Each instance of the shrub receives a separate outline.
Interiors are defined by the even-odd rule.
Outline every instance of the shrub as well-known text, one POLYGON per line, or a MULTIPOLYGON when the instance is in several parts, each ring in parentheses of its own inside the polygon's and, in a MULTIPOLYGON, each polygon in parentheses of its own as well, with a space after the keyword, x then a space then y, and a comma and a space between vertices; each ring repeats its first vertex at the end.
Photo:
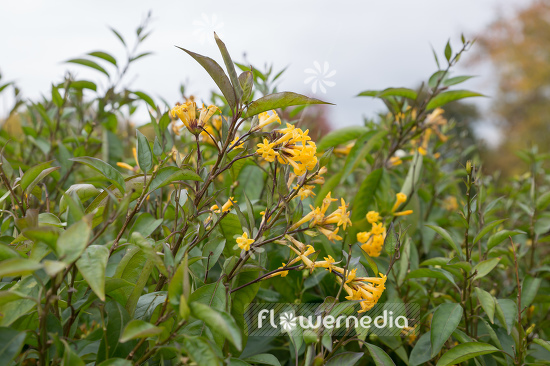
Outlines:
POLYGON ((147 93, 120 88, 129 66, 147 54, 135 51, 148 34, 147 21, 136 30, 137 40, 124 65, 106 52, 95 52, 71 61, 112 77, 103 91, 95 83, 69 75, 39 102, 23 102, 19 97, 0 133, 3 145, 1 157, 0 318, 1 358, 5 364, 76 365, 186 364, 211 365, 285 364, 326 365, 456 364, 467 361, 478 364, 543 363, 549 359, 548 326, 548 251, 543 246, 548 240, 548 179, 542 164, 549 157, 534 150, 519 153, 529 166, 529 173, 496 187, 494 177, 484 177, 473 146, 465 147, 441 108, 447 103, 480 94, 453 88, 469 77, 450 77, 450 70, 472 43, 463 39, 461 49, 454 54, 449 43, 444 51, 446 66, 435 72, 419 90, 400 88, 361 92, 358 96, 382 98, 388 110, 375 121, 332 131, 316 142, 293 120, 281 120, 280 109, 293 118, 305 107, 326 102, 291 92, 275 92, 268 74, 240 64, 239 75, 223 42, 216 36, 226 71, 211 58, 181 49, 205 68, 220 90, 206 107, 188 95, 181 104, 159 107, 147 93), (322 315, 368 315, 386 304, 417 304, 413 324, 390 337, 352 327, 340 334, 324 328, 270 337, 251 337, 249 303, 310 303, 322 315), (141 102, 147 104, 151 122, 137 129, 128 122, 141 102))

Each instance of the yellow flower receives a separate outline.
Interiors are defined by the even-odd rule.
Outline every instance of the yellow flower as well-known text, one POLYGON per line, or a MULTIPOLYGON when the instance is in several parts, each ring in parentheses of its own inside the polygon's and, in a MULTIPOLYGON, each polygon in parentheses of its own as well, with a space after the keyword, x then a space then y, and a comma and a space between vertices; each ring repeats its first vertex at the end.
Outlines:
POLYGON ((214 135, 214 129, 212 126, 208 125, 209 126, 204 127, 204 132, 203 130, 200 134, 201 140, 207 143, 215 146, 216 145, 216 141, 213 139, 214 135))
POLYGON ((443 202, 443 208, 446 210, 450 211, 454 211, 458 209, 458 203, 456 197, 452 196, 447 196, 443 202))
POLYGON ((344 147, 339 147, 334 149, 333 151, 335 154, 344 156, 349 154, 354 145, 354 143, 350 143, 352 144, 349 144, 344 147))
POLYGON ((396 216, 404 216, 409 215, 413 213, 413 210, 404 210, 406 211, 397 212, 392 215, 396 216))
POLYGON ((399 206, 403 203, 407 201, 407 196, 403 193, 397 193, 396 196, 396 201, 392 209, 392 212, 395 212, 399 206))
POLYGON ((386 230, 382 223, 374 223, 372 226, 371 233, 375 235, 383 234, 385 231, 386 230))
POLYGON ((361 232, 357 233, 357 240, 361 243, 365 243, 368 241, 372 234, 371 232, 361 232))
POLYGON ((238 144, 239 138, 240 137, 236 136, 235 137, 231 143, 230 144, 230 149, 234 149, 243 148, 244 145, 244 141, 237 145, 236 146, 237 142, 238 144))
POLYGON ((220 212, 218 205, 213 205, 211 208, 211 210, 217 213, 225 212, 230 211, 233 204, 237 202, 238 201, 234 200, 234 197, 230 197, 227 201, 222 207, 222 209, 220 212))
POLYGON ((332 231, 328 229, 322 227, 318 227, 319 231, 326 236, 329 241, 333 242, 336 240, 342 240, 342 237, 337 235, 339 228, 336 228, 336 229, 332 231))
POLYGON ((392 166, 397 166, 403 163, 400 157, 394 156, 389 159, 389 165, 392 166))
POLYGON ((381 218, 379 213, 375 211, 369 211, 366 215, 367 221, 372 224, 378 222, 381 218))
POLYGON ((318 268, 325 268, 331 272, 332 272, 333 267, 333 263, 335 263, 335 261, 329 254, 328 257, 324 257, 325 261, 321 261, 315 262, 315 267, 318 268))
MULTIPOLYGON (((280 271, 270 275, 270 276, 266 277, 269 278, 277 276, 285 277, 287 276, 289 271, 287 270, 285 271, 280 271)), ((284 263, 283 262, 281 267, 278 267, 278 269, 282 269, 285 268, 286 264, 284 263)))
POLYGON ((268 112, 263 112, 258 115, 259 121, 259 125, 255 127, 253 131, 255 131, 259 130, 268 125, 275 122, 281 124, 281 121, 278 115, 275 111, 276 110, 272 110, 272 116, 271 114, 270 116, 268 112))
POLYGON ((253 242, 254 244, 254 239, 250 239, 249 240, 248 235, 245 231, 243 234, 243 235, 236 240, 239 248, 246 251, 250 250, 250 247, 253 242))
POLYGON ((116 165, 121 168, 129 170, 133 172, 135 171, 134 167, 133 167, 126 163, 122 162, 117 162, 116 165))
POLYGON ((293 188, 295 189, 299 189, 297 196, 298 195, 299 196, 301 200, 303 200, 308 197, 315 196, 315 194, 312 189, 316 188, 312 185, 304 185, 304 186, 300 188, 299 185, 297 185, 293 188))
MULTIPOLYGON (((190 99, 186 103, 177 105, 171 109, 170 114, 173 118, 178 117, 183 124, 191 133, 196 135, 202 132, 202 128, 207 124, 214 113, 220 109, 213 105, 206 107, 204 106, 199 109, 199 116, 197 120, 197 110, 196 103, 190 99)), ((173 124, 172 126, 175 133, 179 134, 180 128, 173 124)))

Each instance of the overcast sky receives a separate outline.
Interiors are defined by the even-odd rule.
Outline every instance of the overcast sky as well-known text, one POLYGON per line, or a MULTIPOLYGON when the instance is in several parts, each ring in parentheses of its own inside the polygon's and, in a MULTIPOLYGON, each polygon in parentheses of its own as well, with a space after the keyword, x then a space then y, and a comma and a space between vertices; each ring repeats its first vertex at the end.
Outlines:
MULTIPOLYGON (((216 87, 204 71, 188 56, 173 46, 178 45, 222 61, 210 36, 214 29, 227 45, 235 61, 243 61, 242 55, 246 51, 248 61, 258 67, 271 62, 276 70, 289 66, 279 88, 308 94, 337 104, 331 110, 331 120, 335 127, 361 123, 363 115, 371 116, 384 106, 379 102, 353 96, 361 91, 396 86, 415 87, 436 70, 431 47, 441 53, 448 39, 458 48, 462 31, 467 38, 476 35, 501 14, 510 14, 528 0, 438 0, 318 1, 280 0, 276 2, 203 0, 191 1, 140 1, 0 0, 0 66, 4 79, 16 80, 26 97, 33 98, 48 92, 52 81, 60 81, 66 69, 71 69, 83 78, 98 79, 101 74, 78 66, 63 64, 62 61, 96 50, 104 50, 122 57, 120 44, 107 27, 113 26, 128 39, 132 39, 135 28, 150 9, 153 13, 152 34, 145 43, 142 51, 151 51, 155 54, 137 63, 130 74, 131 88, 146 91, 154 96, 161 96, 171 103, 178 102, 179 84, 185 81, 189 91, 200 97, 208 97, 208 91, 216 87)), ((493 83, 488 69, 461 67, 459 73, 482 73, 478 78, 467 82, 463 86, 490 94, 493 83)), ((489 102, 485 101, 480 104, 486 108, 489 102)), ((0 113, 8 108, 0 105, 0 113)))

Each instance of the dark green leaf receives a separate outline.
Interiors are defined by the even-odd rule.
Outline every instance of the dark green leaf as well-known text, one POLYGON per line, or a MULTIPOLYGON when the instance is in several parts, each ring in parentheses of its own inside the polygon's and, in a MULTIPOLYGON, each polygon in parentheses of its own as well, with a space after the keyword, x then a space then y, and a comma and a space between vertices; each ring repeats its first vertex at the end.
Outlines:
POLYGON ((291 92, 280 92, 278 93, 270 94, 258 99, 250 104, 243 118, 251 117, 260 113, 278 108, 284 108, 290 106, 320 104, 333 104, 326 102, 317 99, 291 92))
POLYGON ((77 58, 78 59, 73 59, 66 61, 68 63, 72 63, 82 65, 87 67, 92 68, 103 73, 109 77, 109 74, 105 69, 95 62, 87 59, 77 58))
POLYGON ((436 366, 444 366, 455 365, 472 358, 482 355, 491 353, 499 351, 498 349, 491 345, 485 343, 479 342, 469 342, 467 343, 459 344, 448 351, 440 358, 436 366))
POLYGON ((136 129, 137 145, 137 152, 138 164, 140 168, 143 172, 148 172, 152 169, 153 165, 152 155, 151 148, 147 139, 140 131, 136 129))
POLYGON ((153 324, 140 320, 134 319, 127 324, 121 336, 119 342, 124 343, 130 340, 135 339, 144 338, 160 334, 162 332, 162 328, 153 325, 153 324))
POLYGON ((242 340, 241 333, 234 320, 230 315, 222 311, 218 311, 207 305, 197 302, 191 302, 189 306, 192 315, 196 318, 205 322, 205 323, 213 333, 220 333, 228 340, 240 351, 242 348, 242 340))
POLYGON ((102 174, 104 177, 118 188, 120 192, 125 193, 125 186, 124 179, 120 172, 107 163, 106 163, 99 159, 91 157, 77 157, 69 160, 78 162, 86 165, 102 174))
POLYGON ((214 36, 219 49, 222 55, 225 65, 233 86, 237 100, 240 100, 243 94, 243 89, 241 88, 235 68, 235 66, 225 45, 214 31, 214 36))
POLYGON ((356 365, 359 360, 363 357, 364 353, 348 352, 344 352, 336 355, 329 359, 325 365, 326 366, 352 366, 356 365))
POLYGON ((88 55, 102 59, 109 62, 114 65, 116 66, 117 64, 117 62, 115 58, 111 55, 105 52, 101 51, 94 51, 96 52, 92 52, 88 53, 88 55))
POLYGON ((428 110, 440 107, 450 102, 466 98, 473 97, 482 97, 485 95, 467 90, 453 90, 451 91, 447 91, 439 94, 434 97, 428 104, 426 108, 428 110))
POLYGON ((187 50, 183 48, 176 46, 178 48, 182 50, 188 54, 196 60, 208 73, 214 81, 226 99, 231 109, 234 109, 237 103, 236 98, 235 92, 231 83, 229 79, 221 67, 217 62, 210 58, 187 50))
POLYGON ((12 360, 17 356, 18 356, 24 344, 26 336, 26 332, 19 332, 10 328, 4 327, 0 327, 0 359, 4 365, 10 365, 12 360))
POLYGON ((109 251, 106 246, 92 245, 86 248, 86 249, 80 258, 76 263, 78 269, 92 290, 97 295, 100 300, 105 301, 105 272, 109 255, 109 251))
POLYGON ((463 310, 459 303, 445 303, 440 305, 439 305, 434 314, 432 319, 430 335, 431 343, 431 357, 437 355, 445 343, 455 330, 461 321, 463 310))
POLYGON ((365 345, 369 351, 370 354, 374 361, 377 366, 391 366, 391 365, 395 366, 395 364, 390 357, 385 351, 380 348, 376 346, 371 344, 365 343, 365 345))

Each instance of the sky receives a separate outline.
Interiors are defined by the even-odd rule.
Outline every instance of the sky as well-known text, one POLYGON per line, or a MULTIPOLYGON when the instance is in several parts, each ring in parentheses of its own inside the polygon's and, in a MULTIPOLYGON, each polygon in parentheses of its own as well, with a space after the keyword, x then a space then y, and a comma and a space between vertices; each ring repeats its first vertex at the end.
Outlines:
MULTIPOLYGON (((215 86, 203 69, 174 45, 208 56, 223 64, 212 37, 214 29, 226 44, 234 60, 240 62, 247 61, 261 70, 268 63, 276 70, 288 67, 279 85, 279 90, 295 91, 336 104, 329 108, 330 121, 334 127, 362 124, 363 117, 372 117, 384 108, 380 101, 354 97, 361 91, 401 86, 415 88, 436 70, 432 47, 441 55, 447 41, 459 49, 461 32, 469 39, 479 34, 500 15, 510 14, 527 0, 432 0, 338 1, 280 0, 276 2, 211 0, 189 1, 96 0, 92 1, 46 0, 0 0, 0 68, 4 80, 15 80, 27 98, 36 99, 49 91, 52 81, 60 82, 66 70, 71 70, 81 78, 106 81, 100 73, 62 62, 94 51, 103 50, 123 59, 124 49, 108 28, 113 27, 132 44, 136 27, 148 12, 152 11, 152 33, 143 45, 142 51, 150 51, 154 54, 137 62, 129 72, 126 85, 133 90, 143 90, 155 97, 160 96, 172 104, 178 102, 180 84, 185 83, 188 91, 200 98, 207 98, 215 86)), ((494 92, 494 78, 488 66, 471 66, 468 60, 472 55, 465 55, 455 74, 479 75, 464 84, 465 88, 482 92, 490 97, 494 92)), ((477 130, 490 142, 499 138, 491 115, 487 113, 477 130)), ((487 112, 490 108, 490 98, 471 100, 487 112)), ((0 97, 0 114, 9 109, 9 100, 0 97)))

